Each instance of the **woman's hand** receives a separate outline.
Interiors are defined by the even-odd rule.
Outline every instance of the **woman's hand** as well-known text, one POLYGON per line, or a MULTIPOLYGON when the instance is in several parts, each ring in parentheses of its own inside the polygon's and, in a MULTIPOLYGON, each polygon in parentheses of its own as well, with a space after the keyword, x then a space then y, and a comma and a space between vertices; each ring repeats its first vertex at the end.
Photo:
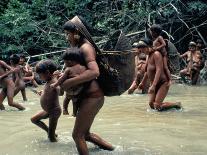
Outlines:
POLYGON ((151 85, 148 90, 148 93, 151 94, 155 92, 155 86, 153 85, 151 85))

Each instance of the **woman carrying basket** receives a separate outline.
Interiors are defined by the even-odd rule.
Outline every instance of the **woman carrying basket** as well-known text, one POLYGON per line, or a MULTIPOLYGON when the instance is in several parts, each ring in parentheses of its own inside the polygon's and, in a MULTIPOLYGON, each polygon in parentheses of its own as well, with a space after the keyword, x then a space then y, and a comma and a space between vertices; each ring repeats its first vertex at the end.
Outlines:
POLYGON ((68 79, 60 86, 66 91, 72 87, 83 83, 87 83, 82 93, 79 97, 79 109, 76 118, 72 136, 76 144, 77 149, 80 155, 89 155, 88 150, 86 142, 87 141, 91 142, 103 149, 110 150, 110 151, 114 149, 112 145, 108 143, 95 134, 90 132, 90 129, 96 115, 104 104, 104 94, 98 83, 96 79, 99 75, 99 68, 96 61, 96 53, 94 48, 91 42, 89 34, 85 26, 82 22, 79 17, 75 16, 73 19, 65 23, 63 27, 66 35, 66 38, 71 46, 80 48, 81 53, 85 59, 86 65, 87 70, 83 73, 76 77, 68 79))

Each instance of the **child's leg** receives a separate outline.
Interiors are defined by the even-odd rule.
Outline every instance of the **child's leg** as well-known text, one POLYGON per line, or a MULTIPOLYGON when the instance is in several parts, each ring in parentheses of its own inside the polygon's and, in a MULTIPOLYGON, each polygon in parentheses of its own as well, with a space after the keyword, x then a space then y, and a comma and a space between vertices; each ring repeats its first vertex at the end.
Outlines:
POLYGON ((56 136, 55 132, 57 125, 58 120, 61 114, 61 109, 58 109, 57 107, 53 113, 49 115, 49 126, 48 133, 48 137, 51 142, 57 142, 57 138, 56 140, 57 134, 56 136))
POLYGON ((38 113, 31 118, 31 122, 33 123, 48 133, 48 127, 45 123, 40 120, 45 119, 49 117, 49 115, 47 112, 43 111, 42 111, 38 113))
POLYGON ((168 67, 167 60, 167 56, 164 56, 163 59, 164 65, 164 69, 166 74, 169 81, 171 81, 171 75, 170 71, 168 67))
POLYGON ((25 88, 21 90, 21 93, 24 101, 27 101, 26 93, 25 88))
POLYGON ((24 107, 20 104, 19 103, 15 103, 13 100, 14 94, 14 85, 8 85, 7 88, 6 94, 7 92, 8 105, 19 109, 19 110, 23 110, 26 108, 24 107))
POLYGON ((69 103, 71 99, 71 97, 69 97, 66 93, 66 95, 63 102, 63 115, 69 115, 68 108, 69 103))

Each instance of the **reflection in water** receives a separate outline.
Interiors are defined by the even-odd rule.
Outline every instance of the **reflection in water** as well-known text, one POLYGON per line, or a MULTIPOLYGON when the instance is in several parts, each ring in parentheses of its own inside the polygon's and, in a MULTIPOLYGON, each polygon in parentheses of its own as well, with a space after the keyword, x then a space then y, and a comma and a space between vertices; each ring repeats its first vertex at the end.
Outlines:
MULTIPOLYGON (((178 85, 173 85, 166 100, 167 101, 182 101, 183 110, 172 110, 160 113, 148 108, 148 99, 147 95, 142 95, 138 94, 130 95, 125 94, 118 97, 110 97, 106 98, 105 104, 98 115, 92 127, 92 131, 97 133, 116 146, 115 151, 110 152, 102 150, 89 143, 90 154, 95 155, 150 155, 173 155, 178 154, 185 155, 205 155, 207 152, 207 121, 206 112, 207 106, 206 102, 207 98, 207 87, 197 87, 178 85)), ((6 111, 0 111, 0 135, 1 139, 0 146, 0 155, 8 154, 9 155, 39 155, 43 154, 50 155, 76 155, 77 153, 75 145, 72 138, 72 133, 74 118, 70 116, 61 116, 57 129, 59 143, 51 143, 47 140, 47 136, 45 132, 41 130, 30 122, 30 117, 39 110, 40 110, 39 97, 27 90, 29 102, 23 102, 23 105, 27 107, 25 111, 21 112, 8 106, 6 102, 4 103, 6 106, 6 111)), ((19 103, 23 100, 20 95, 15 98, 19 103)), ((72 108, 70 105, 69 110, 72 114, 72 108)), ((61 97, 61 104, 64 97, 61 97)))

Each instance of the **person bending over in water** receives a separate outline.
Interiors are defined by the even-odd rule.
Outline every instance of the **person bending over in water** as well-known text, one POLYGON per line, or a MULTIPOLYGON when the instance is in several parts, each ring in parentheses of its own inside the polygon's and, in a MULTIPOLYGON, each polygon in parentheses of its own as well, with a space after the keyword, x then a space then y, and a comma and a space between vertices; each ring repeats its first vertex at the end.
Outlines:
POLYGON ((166 73, 167 78, 169 82, 168 84, 170 85, 171 83, 171 75, 168 67, 167 58, 167 54, 166 45, 165 41, 161 35, 162 31, 162 27, 159 25, 155 24, 151 26, 150 29, 151 34, 153 39, 153 48, 155 51, 159 51, 162 55, 163 57, 163 61, 164 67, 163 65, 164 70, 166 73))
POLYGON ((57 80, 54 76, 53 74, 57 69, 56 65, 50 60, 42 60, 37 64, 35 69, 36 69, 37 74, 39 74, 40 79, 46 82, 44 89, 41 94, 40 103, 43 110, 35 115, 31 118, 32 123, 33 123, 39 127, 47 132, 49 140, 52 142, 56 142, 57 141, 55 132, 57 125, 58 120, 61 114, 61 108, 59 104, 59 97, 60 91, 59 87, 55 88, 50 87, 51 84, 57 82, 57 80), (48 126, 42 121, 40 120, 48 118, 49 118, 49 126, 48 126))
POLYGON ((25 82, 23 80, 23 66, 22 68, 19 64, 20 58, 18 55, 14 54, 10 56, 10 60, 11 66, 18 69, 18 72, 15 72, 13 75, 13 80, 15 84, 15 88, 16 86, 14 93, 14 95, 18 94, 20 90, 22 94, 22 96, 24 101, 27 101, 26 93, 25 88, 25 82))
MULTIPOLYGON (((77 48, 73 48, 71 49, 67 49, 63 56, 62 55, 65 65, 66 68, 63 74, 58 80, 56 83, 51 84, 51 87, 55 87, 54 88, 60 85, 67 79, 72 78, 78 76, 85 71, 86 71, 86 65, 83 57, 81 54, 79 49, 77 48)), ((78 99, 77 99, 80 94, 82 91, 84 86, 83 87, 83 84, 77 86, 69 88, 69 90, 67 90, 66 95, 64 100, 63 109, 63 114, 69 114, 68 111, 68 105, 71 99, 72 99, 73 105, 73 116, 76 116, 79 106, 78 99)))
POLYGON ((201 68, 203 62, 202 61, 202 55, 199 50, 198 52, 196 49, 196 43, 194 42, 190 42, 189 45, 189 50, 183 54, 179 56, 181 57, 179 58, 187 58, 187 67, 184 69, 180 71, 180 75, 184 81, 185 82, 187 82, 185 78, 185 76, 189 77, 191 81, 192 86, 193 85, 196 85, 197 81, 198 80, 201 68))
POLYGON ((159 51, 155 51, 152 47, 153 44, 151 40, 144 38, 146 39, 141 39, 139 42, 138 48, 147 55, 148 55, 148 60, 146 65, 146 71, 143 78, 142 82, 140 83, 138 87, 141 89, 145 83, 147 78, 148 78, 150 82, 150 86, 148 91, 149 97, 149 106, 153 109, 160 111, 166 110, 172 108, 177 108, 177 109, 181 108, 181 106, 179 102, 175 103, 165 102, 163 102, 168 92, 169 88, 168 79, 163 67, 163 58, 160 52, 159 51))
MULTIPOLYGON (((139 53, 137 57, 134 58, 137 59, 136 63, 135 78, 135 79, 132 84, 128 90, 128 94, 132 94, 138 87, 138 86, 142 80, 143 77, 145 72, 146 64, 146 54, 142 53, 139 53)), ((142 89, 142 94, 143 94, 147 93, 148 87, 149 86, 144 86, 143 91, 142 89)))
POLYGON ((20 104, 13 101, 15 85, 13 81, 11 76, 8 75, 19 71, 17 70, 19 69, 13 69, 3 61, 0 61, 0 84, 2 87, 2 89, 0 93, 0 110, 5 110, 5 108, 3 104, 4 99, 7 97, 8 103, 8 105, 16 108, 20 110, 24 110, 25 108, 20 104), (10 71, 7 71, 8 70, 10 71))

